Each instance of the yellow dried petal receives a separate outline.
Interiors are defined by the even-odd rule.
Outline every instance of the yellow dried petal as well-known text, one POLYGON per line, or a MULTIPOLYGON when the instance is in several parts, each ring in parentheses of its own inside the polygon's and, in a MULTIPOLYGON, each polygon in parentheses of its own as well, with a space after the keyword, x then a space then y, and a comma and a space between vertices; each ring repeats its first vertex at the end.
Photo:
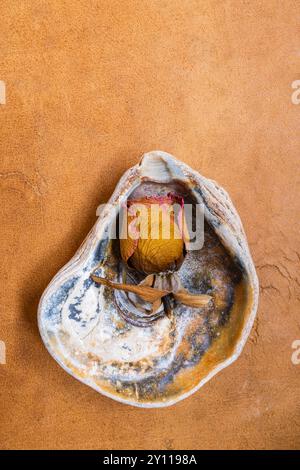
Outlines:
POLYGON ((182 256, 184 245, 182 240, 175 239, 167 240, 145 240, 139 239, 137 250, 136 250, 130 260, 131 264, 137 269, 146 273, 157 273, 166 271, 175 267, 177 262, 179 262, 182 256))
POLYGON ((132 238, 128 237, 128 238, 120 240, 120 250, 122 259, 126 262, 131 258, 134 253, 136 249, 138 244, 138 240, 133 240, 132 238))
POLYGON ((153 212, 153 206, 139 202, 138 207, 138 214, 135 218, 132 214, 128 216, 127 224, 128 234, 127 239, 120 239, 120 247, 122 259, 127 262, 138 270, 147 273, 157 273, 177 268, 177 264, 180 262, 183 255, 184 243, 181 232, 177 224, 174 220, 174 214, 171 204, 155 205, 157 210, 153 212), (138 241, 136 238, 136 230, 139 235, 138 241), (135 238, 130 237, 132 232, 135 238), (131 230, 133 226, 133 233, 131 230))

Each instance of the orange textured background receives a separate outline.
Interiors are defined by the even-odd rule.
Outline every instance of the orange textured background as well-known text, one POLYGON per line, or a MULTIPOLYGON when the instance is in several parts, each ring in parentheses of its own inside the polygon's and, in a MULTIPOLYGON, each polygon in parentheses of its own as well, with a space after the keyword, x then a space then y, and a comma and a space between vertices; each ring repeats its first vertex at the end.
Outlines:
POLYGON ((300 448, 300 367, 291 363, 293 340, 300 339, 299 214, 299 139, 300 107, 291 103, 292 82, 300 77, 300 10, 298 1, 263 0, 178 0, 26 1, 8 0, 1 2, 0 40, 0 79, 6 82, 7 103, 0 106, 0 131, 1 153, 0 181, 1 239, 0 248, 1 270, 0 339, 7 344, 7 365, 0 365, 0 448, 109 448, 113 449, 300 448), (243 220, 261 284, 259 315, 249 341, 240 359, 190 398, 170 408, 149 410, 131 408, 103 397, 66 374, 47 353, 38 335, 36 315, 39 298, 52 277, 71 257, 94 223, 98 204, 107 200, 123 172, 135 163, 142 153, 154 149, 167 150, 208 177, 215 179, 229 191, 243 220))

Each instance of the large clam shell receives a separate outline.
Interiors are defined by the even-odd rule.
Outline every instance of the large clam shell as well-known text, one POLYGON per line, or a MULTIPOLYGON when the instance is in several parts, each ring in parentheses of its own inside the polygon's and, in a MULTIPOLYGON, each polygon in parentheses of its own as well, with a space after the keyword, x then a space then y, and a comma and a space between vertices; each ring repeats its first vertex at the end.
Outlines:
POLYGON ((117 207, 143 184, 154 182, 161 185, 169 185, 176 182, 186 186, 193 197, 204 204, 206 226, 204 247, 199 251, 189 253, 179 272, 183 283, 192 291, 201 292, 210 291, 220 300, 219 307, 209 311, 176 305, 173 317, 161 316, 145 328, 131 324, 120 315, 112 292, 108 287, 96 285, 89 276, 97 265, 111 254, 110 230, 116 216, 110 205, 101 212, 94 227, 73 258, 61 269, 48 286, 40 301, 38 315, 40 334, 50 354, 67 372, 104 395, 127 404, 143 407, 159 407, 171 405, 191 395, 215 375, 238 358, 248 337, 255 318, 258 300, 258 281, 240 219, 227 193, 214 181, 207 179, 170 155, 160 151, 154 151, 143 155, 140 163, 127 171, 121 179, 109 202, 117 207))

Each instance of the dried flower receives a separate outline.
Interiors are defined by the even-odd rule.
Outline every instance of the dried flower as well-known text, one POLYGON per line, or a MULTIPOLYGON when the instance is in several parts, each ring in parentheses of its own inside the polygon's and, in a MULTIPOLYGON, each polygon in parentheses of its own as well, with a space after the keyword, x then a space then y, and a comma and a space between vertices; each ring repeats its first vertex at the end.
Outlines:
POLYGON ((207 306, 211 300, 210 295, 192 294, 181 285, 180 277, 175 272, 182 260, 184 253, 185 240, 189 237, 185 226, 183 206, 183 199, 177 195, 169 194, 165 197, 149 197, 142 200, 130 200, 127 205, 122 227, 120 241, 121 256, 124 262, 135 269, 149 275, 138 285, 122 283, 116 283, 98 276, 93 273, 91 277, 95 282, 114 289, 137 295, 141 299, 152 304, 152 313, 157 312, 167 296, 172 295, 176 301, 191 307, 199 308, 207 306))
POLYGON ((124 218, 121 233, 120 245, 121 257, 127 264, 141 272, 149 274, 178 269, 183 257, 184 251, 183 220, 183 199, 175 195, 170 194, 164 197, 155 197, 129 201, 127 205, 127 211, 124 218))

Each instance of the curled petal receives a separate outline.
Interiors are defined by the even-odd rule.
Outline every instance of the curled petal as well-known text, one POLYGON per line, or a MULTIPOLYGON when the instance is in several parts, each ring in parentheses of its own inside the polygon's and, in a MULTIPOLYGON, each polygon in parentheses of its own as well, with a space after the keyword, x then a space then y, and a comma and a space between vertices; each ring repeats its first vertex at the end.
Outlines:
POLYGON ((203 294, 193 294, 189 292, 186 290, 182 290, 175 293, 173 293, 174 298, 179 302, 188 306, 198 308, 204 307, 208 305, 212 298, 211 296, 203 294))
POLYGON ((147 302, 154 303, 170 293, 167 291, 161 290, 153 288, 148 286, 142 285, 134 285, 119 283, 115 283, 104 278, 102 278, 93 274, 91 277, 95 282, 115 289, 133 293, 137 295, 147 302))

